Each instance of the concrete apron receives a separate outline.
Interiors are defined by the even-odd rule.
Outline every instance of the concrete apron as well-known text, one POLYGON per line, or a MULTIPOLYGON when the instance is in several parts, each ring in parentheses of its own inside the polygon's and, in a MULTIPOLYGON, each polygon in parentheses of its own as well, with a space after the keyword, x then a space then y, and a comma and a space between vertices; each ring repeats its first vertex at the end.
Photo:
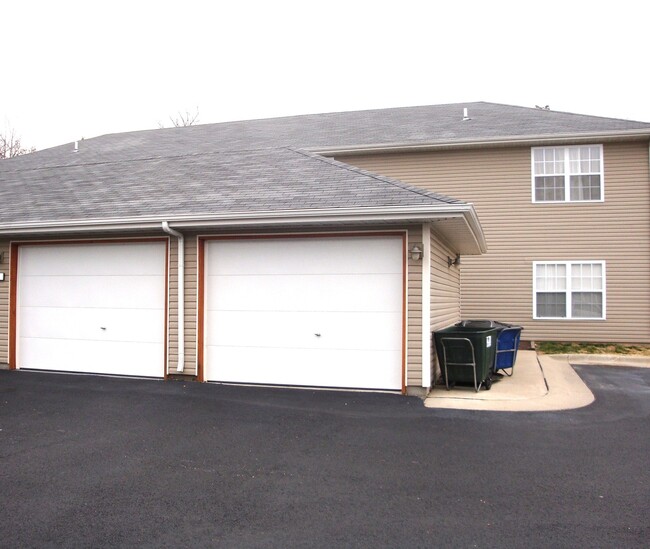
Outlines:
POLYGON ((573 409, 586 406, 594 402, 594 396, 571 366, 566 355, 560 356, 536 355, 535 351, 519 351, 512 377, 504 376, 494 380, 491 390, 482 389, 477 393, 472 387, 456 386, 448 391, 443 384, 434 387, 424 401, 425 407, 472 410, 511 411, 553 411, 573 409))

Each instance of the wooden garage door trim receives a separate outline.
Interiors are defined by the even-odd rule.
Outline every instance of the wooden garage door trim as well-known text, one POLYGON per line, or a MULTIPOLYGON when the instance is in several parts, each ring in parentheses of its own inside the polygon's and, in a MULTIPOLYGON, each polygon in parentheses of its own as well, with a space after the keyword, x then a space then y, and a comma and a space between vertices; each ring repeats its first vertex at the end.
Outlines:
POLYGON ((165 242, 165 268, 164 277, 165 281, 164 314, 163 367, 165 380, 167 376, 168 326, 169 280, 169 237, 135 237, 129 238, 85 239, 63 240, 46 240, 12 241, 10 245, 10 280, 9 297, 10 301, 9 322, 9 368, 14 371, 17 367, 16 355, 17 321, 17 297, 18 275, 18 259, 20 247, 91 244, 140 243, 165 242))
POLYGON ((205 245, 207 241, 215 240, 292 239, 361 237, 367 238, 393 236, 402 238, 402 333, 401 388, 402 394, 406 394, 406 345, 407 323, 407 279, 408 275, 407 252, 407 230, 397 231, 343 232, 333 233, 329 232, 323 233, 297 233, 293 234, 281 233, 271 233, 248 235, 244 234, 236 235, 213 235, 197 236, 198 263, 197 302, 197 376, 199 381, 205 381, 204 357, 204 348, 205 336, 204 332, 205 280, 205 245))

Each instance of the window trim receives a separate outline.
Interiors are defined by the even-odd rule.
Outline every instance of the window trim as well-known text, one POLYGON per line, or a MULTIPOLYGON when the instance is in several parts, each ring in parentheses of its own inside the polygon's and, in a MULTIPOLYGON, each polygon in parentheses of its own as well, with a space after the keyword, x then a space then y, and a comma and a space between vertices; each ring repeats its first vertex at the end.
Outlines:
POLYGON ((554 321, 558 320, 565 321, 603 321, 607 319, 606 302, 607 302, 606 265, 606 260, 588 260, 561 260, 555 261, 551 260, 541 261, 534 261, 532 270, 533 284, 533 320, 549 320, 554 321), (572 280, 571 266, 577 264, 598 264, 602 266, 602 317, 575 317, 571 316, 572 294, 572 290, 571 286, 572 280), (566 265, 566 288, 564 291, 566 294, 566 310, 567 316, 563 317, 541 317, 537 315, 537 265, 566 265))
POLYGON ((552 146, 545 146, 531 147, 531 195, 532 203, 539 204, 570 204, 593 203, 601 203, 605 201, 604 149, 603 144, 584 144, 582 145, 552 146), (600 151, 600 189, 601 187, 600 199, 594 200, 571 200, 570 197, 570 163, 570 150, 582 147, 599 147, 600 151), (565 167, 564 174, 564 200, 536 200, 535 185, 535 150, 552 149, 564 149, 564 161, 565 167))

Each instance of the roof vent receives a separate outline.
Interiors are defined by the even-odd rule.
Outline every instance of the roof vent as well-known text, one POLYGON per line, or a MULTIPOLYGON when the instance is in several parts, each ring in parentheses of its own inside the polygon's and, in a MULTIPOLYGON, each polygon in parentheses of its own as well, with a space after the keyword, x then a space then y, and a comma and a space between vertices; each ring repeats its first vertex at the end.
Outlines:
POLYGON ((78 141, 75 141, 74 144, 74 151, 75 153, 78 152, 79 148, 78 141))
POLYGON ((465 108, 463 110, 463 121, 467 121, 471 120, 471 119, 468 114, 468 110, 469 109, 465 108))

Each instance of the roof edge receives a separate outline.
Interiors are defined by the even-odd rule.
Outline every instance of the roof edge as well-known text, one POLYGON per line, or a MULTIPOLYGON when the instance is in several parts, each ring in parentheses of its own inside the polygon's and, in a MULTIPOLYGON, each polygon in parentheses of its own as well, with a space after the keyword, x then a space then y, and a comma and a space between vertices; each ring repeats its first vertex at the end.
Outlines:
POLYGON ((373 154, 399 152, 415 152, 441 149, 507 145, 531 145, 547 143, 566 142, 584 143, 596 140, 601 141, 612 141, 620 139, 630 140, 650 138, 650 128, 646 129, 622 130, 599 132, 590 132, 555 134, 542 134, 493 138, 464 140, 441 140, 415 143, 411 142, 402 143, 369 144, 344 147, 307 147, 302 149, 315 154, 324 155, 349 156, 362 153, 369 153, 373 154))
POLYGON ((416 222, 441 221, 463 217, 467 226, 468 234, 476 244, 476 253, 485 253, 486 248, 484 235, 472 204, 462 203, 460 204, 440 204, 423 206, 335 209, 264 212, 251 212, 181 216, 159 216, 128 218, 84 219, 65 221, 52 221, 0 224, 0 235, 15 235, 60 234, 86 232, 93 233, 100 232, 146 230, 162 230, 163 220, 177 229, 208 228, 240 228, 260 226, 287 225, 338 224, 360 222, 416 222))
POLYGON ((487 244, 484 233, 477 214, 473 204, 469 203, 470 209, 469 207, 466 211, 465 219, 470 229, 476 240, 477 246, 481 254, 487 253, 487 244))

